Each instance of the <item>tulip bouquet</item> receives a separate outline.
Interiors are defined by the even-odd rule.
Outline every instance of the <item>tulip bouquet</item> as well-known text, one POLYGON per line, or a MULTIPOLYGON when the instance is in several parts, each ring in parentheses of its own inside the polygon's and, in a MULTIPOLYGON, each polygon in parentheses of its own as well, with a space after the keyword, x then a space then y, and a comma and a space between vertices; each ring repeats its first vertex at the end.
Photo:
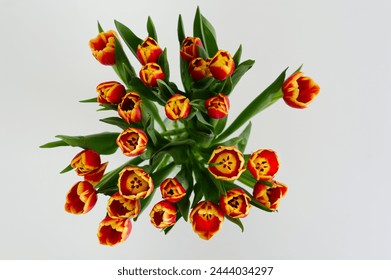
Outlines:
POLYGON ((118 132, 105 132, 83 136, 56 135, 59 140, 40 146, 46 148, 72 146, 80 149, 62 173, 74 170, 81 179, 66 194, 65 211, 74 214, 84 214, 90 211, 96 203, 99 195, 108 196, 106 213, 98 228, 97 238, 102 245, 114 245, 127 240, 132 228, 132 222, 136 221, 142 211, 147 210, 154 194, 161 196, 161 201, 149 208, 149 217, 153 226, 168 233, 181 218, 190 222, 194 231, 203 239, 209 240, 219 231, 225 219, 236 224, 243 230, 241 219, 246 217, 252 207, 270 212, 277 211, 281 199, 287 194, 287 186, 274 178, 279 169, 279 160, 275 151, 265 148, 245 154, 246 145, 251 133, 251 118, 281 98, 290 106, 296 108, 305 108, 319 92, 319 86, 299 69, 286 79, 286 69, 262 92, 228 125, 227 119, 230 107, 229 96, 242 77, 254 64, 253 60, 241 61, 242 47, 238 48, 232 57, 228 51, 219 48, 213 26, 201 13, 198 7, 195 14, 192 36, 186 36, 181 16, 178 21, 179 56, 182 87, 178 87, 170 78, 170 70, 166 50, 159 46, 156 30, 150 16, 147 21, 147 36, 144 41, 122 23, 115 21, 116 31, 111 30, 105 31, 98 22, 99 35, 88 42, 93 55, 102 65, 111 65, 121 81, 105 81, 96 86, 97 96, 81 102, 97 102, 100 110, 113 110, 115 115, 99 120, 117 128, 118 132), (114 154, 119 148, 124 159, 123 164, 106 173, 108 162, 101 163, 101 155, 114 154), (126 55, 124 44, 140 63, 137 73, 126 55), (231 136, 239 130, 239 136, 231 136))

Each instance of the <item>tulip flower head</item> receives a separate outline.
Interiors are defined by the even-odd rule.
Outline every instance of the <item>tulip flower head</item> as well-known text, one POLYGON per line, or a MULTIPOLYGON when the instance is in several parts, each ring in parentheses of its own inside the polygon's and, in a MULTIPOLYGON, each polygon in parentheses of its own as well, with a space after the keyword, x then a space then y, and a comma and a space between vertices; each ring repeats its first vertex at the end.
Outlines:
POLYGON ((175 203, 182 199, 186 194, 186 190, 178 180, 179 179, 173 178, 167 178, 161 183, 160 188, 162 196, 163 199, 173 203, 175 203))
POLYGON ((272 186, 271 187, 266 185, 259 182, 255 184, 253 191, 253 195, 255 199, 265 206, 271 210, 277 210, 278 207, 281 199, 286 195, 288 189, 287 186, 279 182, 273 180, 272 182, 272 186))
POLYGON ((156 41, 151 37, 147 37, 140 45, 138 45, 137 51, 137 55, 138 59, 142 65, 153 62, 153 63, 157 63, 159 57, 162 53, 163 51, 162 50, 156 41))
POLYGON ((83 176, 90 173, 95 171, 101 167, 101 161, 100 156, 95 150, 89 149, 85 149, 77 154, 72 160, 71 162, 71 166, 72 168, 76 168, 76 172, 79 176, 83 176))
POLYGON ((248 161, 247 167, 250 172, 256 180, 268 180, 273 178, 279 169, 279 161, 277 155, 273 150, 265 149, 260 149, 251 155, 248 161))
POLYGON ((291 106, 291 107, 300 109, 307 108, 308 106, 320 92, 320 88, 318 84, 314 82, 312 78, 306 76, 301 72, 296 72, 287 79, 284 83, 282 87, 283 99, 287 105, 291 106))
POLYGON ((230 107, 230 103, 229 100, 227 96, 221 93, 220 93, 216 96, 211 97, 205 100, 205 106, 208 112, 208 115, 212 118, 216 119, 220 119, 225 117, 229 114, 228 113, 230 107))
POLYGON ((190 100, 186 97, 180 94, 174 94, 167 102, 165 106, 165 112, 167 117, 172 120, 184 119, 188 116, 191 110, 190 100))
POLYGON ((142 101, 138 93, 134 92, 128 92, 123 98, 121 102, 118 106, 118 112, 119 116, 123 119, 129 124, 133 123, 134 122, 138 122, 142 120, 142 114, 140 104, 141 106, 142 101))
POLYGON ((89 212, 95 205, 97 201, 97 195, 96 191, 92 185, 88 182, 84 181, 80 181, 75 184, 68 192, 66 196, 65 209, 68 213, 75 214, 84 214, 89 212))
POLYGON ((119 135, 117 138, 117 144, 120 148, 125 156, 135 156, 139 155, 145 151, 148 142, 148 138, 144 131, 140 129, 131 127, 125 130, 121 133, 119 135))
POLYGON ((132 166, 128 166, 120 171, 118 181, 119 193, 123 196, 130 199, 135 199, 146 198, 153 192, 154 186, 151 176, 142 169, 138 167, 132 166))
POLYGON ((251 203, 250 205, 251 198, 243 189, 239 188, 235 188, 227 191, 225 195, 221 196, 219 205, 224 213, 228 216, 235 218, 243 218, 248 215, 251 208, 251 203))
POLYGON ((106 65, 115 65, 116 61, 115 56, 115 39, 117 35, 116 35, 115 31, 111 30, 108 31, 99 33, 97 37, 89 41, 89 45, 93 55, 101 64, 106 65))
POLYGON ((139 74, 140 76, 141 81, 147 86, 152 87, 156 87, 157 85, 157 80, 164 80, 165 76, 165 75, 162 69, 159 64, 155 63, 146 63, 141 69, 139 74))
POLYGON ((186 37, 182 42, 181 46, 180 55, 184 60, 189 62, 193 59, 199 57, 198 46, 202 47, 203 45, 201 39, 197 37, 186 37))
POLYGON ((141 205, 140 200, 136 199, 129 199, 123 196, 118 192, 114 194, 113 194, 108 201, 107 210, 107 214, 112 218, 136 218, 140 212, 141 208, 141 205))
POLYGON ((108 162, 107 162, 100 164, 100 167, 91 172, 87 173, 89 174, 84 175, 84 180, 90 183, 94 186, 96 186, 99 182, 103 176, 105 172, 108 162))
POLYGON ((215 79, 220 80, 224 80, 233 73, 235 68, 235 64, 233 59, 229 53, 229 52, 223 50, 219 50, 214 56, 211 60, 209 65, 209 69, 215 79))
POLYGON ((207 77, 212 77, 212 75, 209 69, 209 61, 205 60, 200 57, 196 57, 198 58, 195 58, 190 61, 188 70, 193 80, 197 81, 207 77))
POLYGON ((224 220, 224 214, 218 205, 210 201, 201 201, 193 208, 190 214, 190 222, 192 225, 193 231, 198 234, 200 238, 207 240, 211 239, 221 228, 222 224, 224 220))
POLYGON ((208 162, 209 166, 208 169, 211 174, 216 178, 222 180, 235 180, 239 178, 241 174, 245 171, 245 161, 243 155, 236 147, 232 146, 218 146, 213 152, 208 162))
POLYGON ((150 213, 151 222, 156 228, 163 229, 173 225, 177 222, 176 221, 177 210, 175 205, 169 201, 163 200, 154 205, 150 213))
POLYGON ((97 101, 102 104, 116 104, 120 103, 123 97, 126 93, 125 87, 120 83, 118 82, 112 81, 108 81, 110 82, 104 82, 99 84, 96 88, 96 89, 98 93, 97 101))
POLYGON ((104 245, 113 246, 125 241, 129 236, 131 232, 132 228, 132 224, 130 219, 124 218, 112 218, 108 216, 102 220, 99 225, 98 230, 97 236, 100 244, 104 245))

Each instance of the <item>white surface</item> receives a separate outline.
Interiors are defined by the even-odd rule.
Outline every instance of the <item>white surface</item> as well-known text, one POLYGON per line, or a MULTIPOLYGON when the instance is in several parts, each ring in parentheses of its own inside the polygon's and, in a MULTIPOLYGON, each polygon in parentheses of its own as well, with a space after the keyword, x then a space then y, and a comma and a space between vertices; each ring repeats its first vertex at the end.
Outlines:
MULTIPOLYGON (((1 100, 0 120, 2 129, 0 141, 2 159, 1 180, 1 201, 0 259, 387 259, 391 258, 390 182, 389 175, 390 144, 391 139, 389 82, 391 78, 390 1, 275 1, 153 1, 22 1, 0 0, 1 58, 0 68, 1 100), (156 25, 160 44, 168 48, 172 78, 179 85, 176 25, 178 14, 182 14, 187 34, 191 34, 193 17, 197 5, 216 28, 219 46, 233 53, 239 45, 243 44, 243 59, 252 58, 257 63, 242 80, 231 96, 231 115, 235 116, 288 65, 292 71, 303 63, 303 70, 321 85, 321 93, 308 110, 294 110, 280 101, 253 119, 253 133, 246 151, 250 152, 260 148, 273 148, 279 153, 281 168, 276 178, 288 185, 289 189, 278 213, 270 214, 254 209, 244 221, 245 233, 229 222, 224 223, 221 231, 210 241, 201 240, 182 219, 167 237, 150 225, 147 212, 135 223, 130 238, 124 243, 112 248, 99 245, 96 236, 97 225, 105 214, 106 197, 100 197, 97 206, 86 216, 71 216, 63 210, 66 191, 79 179, 74 173, 59 174, 78 150, 73 148, 39 149, 39 145, 54 140, 56 134, 79 135, 113 129, 97 120, 106 115, 95 111, 95 105, 78 103, 77 101, 95 96, 95 86, 99 83, 117 78, 111 68, 100 66, 91 55, 87 42, 97 34, 96 23, 98 19, 106 30, 114 27, 113 20, 117 19, 130 27, 141 37, 146 36, 146 19, 149 14, 156 25)), ((102 158, 109 161, 109 170, 123 161, 123 156, 117 154, 102 158)))

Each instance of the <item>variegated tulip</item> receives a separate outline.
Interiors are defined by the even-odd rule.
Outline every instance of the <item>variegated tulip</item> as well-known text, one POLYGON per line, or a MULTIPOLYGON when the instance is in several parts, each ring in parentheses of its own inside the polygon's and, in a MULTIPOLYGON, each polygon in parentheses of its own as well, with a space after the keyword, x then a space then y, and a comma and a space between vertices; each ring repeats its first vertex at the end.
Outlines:
POLYGON ((115 81, 110 81, 108 82, 104 82, 99 84, 96 88, 96 89, 98 93, 97 101, 102 104, 116 104, 120 103, 123 97, 126 93, 125 87, 120 83, 115 81))
POLYGON ((216 96, 211 97, 205 100, 205 106, 208 112, 208 114, 211 118, 218 119, 226 117, 228 113, 230 107, 230 103, 228 98, 229 97, 221 93, 220 93, 216 96))
POLYGON ((273 150, 267 149, 260 149, 251 155, 248 161, 247 167, 250 172, 256 180, 269 180, 273 178, 279 169, 279 161, 277 155, 273 150))
POLYGON ((85 149, 77 154, 72 160, 71 162, 71 166, 72 168, 76 168, 76 173, 80 176, 85 176, 85 175, 95 171, 101 167, 101 161, 99 153, 98 154, 95 150, 89 149, 85 149))
POLYGON ((75 214, 84 214, 90 211, 95 205, 97 201, 97 193, 93 186, 89 182, 85 181, 80 181, 75 184, 69 191, 66 196, 65 209, 68 213, 75 214))
POLYGON ((152 192, 154 188, 153 180, 150 175, 146 173, 143 169, 133 166, 126 166, 119 174, 118 183, 119 193, 123 196, 130 199, 136 199, 145 198, 149 196, 152 192))
POLYGON ((208 169, 211 174, 216 178, 222 180, 235 180, 239 178, 241 174, 245 171, 245 160, 242 153, 234 146, 218 146, 213 152, 208 162, 209 165, 208 169))
POLYGON ((84 175, 84 180, 89 182, 90 183, 94 186, 96 186, 103 176, 105 171, 108 164, 108 162, 104 162, 106 163, 102 163, 99 168, 93 171, 88 173, 89 174, 84 175))
POLYGON ((186 194, 186 190, 178 180, 179 179, 173 178, 167 178, 161 183, 160 188, 162 196, 163 199, 173 203, 175 203, 182 199, 186 194))
POLYGON ((196 46, 203 46, 201 39, 197 37, 186 37, 182 42, 181 46, 180 55, 184 60, 189 62, 190 61, 195 58, 199 57, 198 47, 196 46))
POLYGON ((176 223, 176 219, 177 211, 176 206, 172 203, 168 201, 163 200, 154 205, 150 213, 151 222, 156 228, 163 229, 171 226, 175 224, 176 223))
POLYGON ((152 87, 158 86, 157 85, 157 80, 164 80, 165 76, 165 75, 162 69, 159 64, 155 63, 146 63, 141 69, 139 73, 141 81, 147 86, 152 87))
POLYGON ((102 220, 99 225, 98 230, 97 236, 100 244, 104 245, 113 246, 125 241, 129 236, 131 232, 132 228, 132 224, 130 219, 126 218, 112 218, 108 216, 102 220))
POLYGON ((139 155, 145 151, 148 142, 148 138, 144 131, 140 129, 136 128, 128 128, 118 135, 116 142, 122 151, 123 154, 127 156, 135 156, 139 155))
POLYGON ((89 45, 93 55, 101 64, 106 65, 115 65, 116 61, 115 56, 115 39, 117 35, 116 35, 115 31, 111 30, 108 31, 99 33, 97 37, 92 39, 89 41, 89 45))
POLYGON ((300 109, 307 108, 308 106, 320 92, 320 88, 318 84, 314 82, 312 78, 306 76, 301 72, 296 72, 287 79, 284 83, 282 87, 283 99, 287 105, 291 106, 291 107, 300 109))
POLYGON ((151 62, 157 63, 159 57, 162 53, 162 50, 156 41, 151 37, 147 37, 140 45, 138 45, 137 51, 137 55, 138 59, 142 65, 144 65, 151 62))
POLYGON ((265 206, 271 210, 277 210, 281 199, 282 198, 286 195, 288 189, 287 186, 281 183, 274 180, 269 182, 273 183, 271 187, 266 185, 261 182, 256 183, 253 190, 253 195, 255 199, 265 206))
POLYGON ((235 218, 243 218, 248 215, 251 208, 251 203, 250 205, 251 198, 243 189, 239 188, 235 188, 227 191, 225 195, 221 196, 219 204, 223 212, 228 216, 235 218))
POLYGON ((206 77, 212 77, 212 75, 209 69, 209 61, 207 61, 200 57, 196 57, 198 58, 195 58, 190 61, 188 69, 189 73, 193 80, 197 81, 202 79, 206 77))
POLYGON ((118 192, 117 192, 110 197, 108 201, 107 210, 107 214, 112 218, 136 218, 140 212, 141 208, 140 200, 136 199, 130 199, 123 196, 118 192))
POLYGON ((141 106, 142 101, 139 94, 136 92, 128 92, 123 98, 121 102, 118 106, 118 113, 120 117, 130 124, 134 122, 138 122, 142 120, 142 114, 140 104, 141 106))
POLYGON ((188 116, 191 110, 190 100, 186 97, 184 95, 178 94, 174 94, 167 102, 165 106, 165 112, 167 117, 172 120, 184 119, 188 116))
POLYGON ((207 240, 211 239, 221 228, 222 224, 224 220, 224 215, 223 211, 219 207, 219 206, 214 203, 210 201, 201 201, 194 207, 190 213, 190 222, 192 225, 193 231, 198 234, 200 238, 207 240))
POLYGON ((235 64, 233 59, 229 53, 229 52, 223 50, 219 50, 214 56, 211 60, 209 65, 209 69, 215 79, 220 80, 224 80, 233 73, 233 72, 235 68, 235 64))

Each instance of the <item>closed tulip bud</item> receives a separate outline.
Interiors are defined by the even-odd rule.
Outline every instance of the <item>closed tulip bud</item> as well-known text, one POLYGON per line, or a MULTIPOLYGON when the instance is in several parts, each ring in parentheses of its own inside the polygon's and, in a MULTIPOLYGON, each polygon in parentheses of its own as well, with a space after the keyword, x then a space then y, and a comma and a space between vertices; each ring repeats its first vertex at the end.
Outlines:
POLYGON ((198 234, 200 238, 207 240, 211 239, 221 228, 222 224, 224 220, 224 214, 219 206, 210 201, 201 201, 194 207, 190 213, 190 222, 192 225, 193 231, 198 234))
POLYGON ((83 176, 95 171, 99 168, 101 167, 101 162, 100 155, 95 151, 91 149, 87 149, 80 152, 73 158, 71 162, 71 166, 72 168, 76 168, 76 172, 79 176, 83 176))
POLYGON ((89 212, 95 205, 97 201, 97 193, 93 186, 88 182, 84 181, 80 181, 75 184, 69 191, 66 196, 65 209, 68 213, 75 214, 84 214, 89 212))
POLYGON ((167 178, 161 183, 160 188, 162 196, 163 199, 173 203, 175 203, 182 199, 186 194, 186 190, 185 189, 179 181, 175 178, 167 178))
POLYGON ((201 39, 197 37, 186 37, 183 41, 181 45, 180 55, 184 60, 189 62, 190 61, 193 59, 198 57, 199 55, 197 46, 203 46, 201 39))
POLYGON ((209 69, 209 62, 200 57, 199 57, 191 60, 189 64, 188 70, 193 80, 197 81, 202 79, 206 77, 212 77, 212 75, 209 69))
POLYGON ((281 199, 286 195, 288 189, 287 186, 279 182, 275 181, 270 181, 272 182, 272 186, 271 187, 263 184, 260 182, 256 183, 253 190, 253 195, 256 200, 271 210, 277 210, 281 199))
POLYGON ((97 101, 101 104, 116 104, 120 103, 123 97, 126 93, 125 87, 120 83, 114 81, 110 81, 108 82, 100 83, 96 88, 98 95, 97 101))
POLYGON ((307 108, 308 106, 320 92, 320 88, 318 84, 314 82, 314 80, 309 77, 305 76, 302 72, 296 72, 287 79, 282 86, 283 98, 287 105, 291 106, 291 107, 300 109, 307 108))
POLYGON ((115 31, 111 30, 108 31, 99 33, 97 37, 89 41, 89 45, 91 49, 93 55, 101 64, 106 65, 115 65, 116 61, 115 56, 115 39, 116 35, 115 31))
POLYGON ((188 116, 191 110, 190 100, 186 97, 180 94, 174 94, 167 102, 165 106, 165 112, 167 117, 172 120, 184 119, 188 116))
POLYGON ((108 216, 102 220, 99 225, 98 230, 97 236, 100 244, 104 245, 113 246, 123 242, 128 238, 131 232, 132 228, 132 224, 130 219, 126 218, 112 218, 108 216))
POLYGON ((243 218, 248 215, 251 208, 251 203, 250 205, 251 198, 243 189, 239 188, 235 188, 227 191, 225 195, 221 196, 220 201, 220 206, 223 212, 228 216, 235 218, 243 218))
POLYGON ((216 96, 215 96, 208 98, 205 102, 205 106, 208 112, 208 114, 211 118, 218 119, 226 117, 228 113, 230 107, 230 103, 228 98, 229 97, 221 93, 220 93, 216 96))
POLYGON ((144 131, 140 129, 136 128, 128 128, 118 135, 116 142, 122 151, 124 155, 129 156, 135 156, 139 155, 145 151, 148 142, 148 138, 144 131))
POLYGON ((176 206, 172 203, 168 201, 163 200, 154 205, 150 213, 151 222, 156 228, 163 229, 171 226, 175 224, 176 223, 176 219, 177 211, 176 206))
POLYGON ((256 180, 269 180, 273 178, 279 169, 279 161, 277 155, 273 150, 265 149, 260 149, 251 155, 248 161, 247 167, 250 172, 256 180))
POLYGON ((108 202, 107 208, 107 212, 110 217, 113 218, 136 218, 140 212, 141 208, 140 200, 136 199, 129 199, 123 196, 118 192, 111 196, 108 202))
POLYGON ((152 192, 154 188, 153 180, 150 175, 146 173, 143 169, 137 167, 131 166, 126 166, 119 174, 118 183, 119 193, 123 196, 129 199, 136 199, 145 198, 149 196, 152 192))
POLYGON ((157 80, 164 80, 165 76, 165 75, 162 69, 159 64, 155 63, 146 63, 141 69, 139 74, 141 80, 146 86, 153 87, 157 86, 157 80))
POLYGON ((137 55, 138 59, 142 65, 144 65, 151 62, 157 63, 158 59, 162 52, 162 50, 156 41, 151 37, 147 37, 142 43, 142 44, 138 45, 137 51, 137 55))
POLYGON ((118 113, 120 117, 130 124, 134 122, 138 122, 142 120, 142 114, 140 104, 141 106, 142 101, 138 93, 134 92, 128 92, 123 98, 121 102, 118 106, 118 113))
POLYGON ((211 60, 209 65, 209 69, 215 79, 220 80, 225 80, 226 78, 232 74, 235 68, 235 64, 233 59, 229 53, 227 51, 219 50, 211 60))
POLYGON ((222 180, 235 180, 239 178, 242 173, 246 170, 245 165, 245 161, 243 155, 236 147, 232 146, 218 146, 213 152, 208 162, 209 165, 208 169, 211 174, 216 178, 222 180))

